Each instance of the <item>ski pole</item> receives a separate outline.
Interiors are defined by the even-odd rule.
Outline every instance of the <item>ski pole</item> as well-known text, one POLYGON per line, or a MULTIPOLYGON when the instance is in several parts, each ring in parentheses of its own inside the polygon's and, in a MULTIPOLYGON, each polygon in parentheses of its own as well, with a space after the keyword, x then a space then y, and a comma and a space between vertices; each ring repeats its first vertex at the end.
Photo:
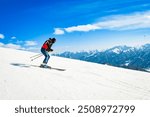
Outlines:
POLYGON ((32 58, 42 55, 41 54, 41 52, 40 54, 36 54, 36 55, 29 57, 32 58))
POLYGON ((36 58, 31 58, 31 62, 32 61, 42 56, 43 56, 43 54, 39 54, 41 55, 34 57, 36 58))
POLYGON ((32 61, 44 55, 41 53, 36 55, 35 55, 29 58, 31 58, 31 62, 32 61))

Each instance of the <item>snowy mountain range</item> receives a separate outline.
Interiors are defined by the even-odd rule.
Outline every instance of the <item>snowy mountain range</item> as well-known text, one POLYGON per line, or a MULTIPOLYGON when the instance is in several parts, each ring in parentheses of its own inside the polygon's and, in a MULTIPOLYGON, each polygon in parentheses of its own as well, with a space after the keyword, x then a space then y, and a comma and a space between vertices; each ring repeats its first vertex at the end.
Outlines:
POLYGON ((13 100, 19 99, 17 100, 29 100, 27 99, 36 100, 53 100, 51 99, 57 100, 61 100, 65 99, 70 100, 103 100, 111 99, 115 100, 120 99, 129 99, 134 100, 132 99, 145 100, 150 99, 150 73, 134 70, 132 70, 105 65, 83 61, 70 59, 61 57, 51 56, 50 60, 48 64, 53 68, 51 69, 45 69, 39 67, 44 58, 43 56, 33 61, 32 62, 30 57, 39 54, 37 53, 5 48, 0 47, 0 100, 6 99, 13 100))
POLYGON ((104 51, 99 51, 97 50, 85 52, 66 52, 58 54, 55 55, 58 56, 69 58, 82 60, 96 63, 105 64, 106 64, 119 67, 127 68, 136 70, 149 71, 150 67, 150 44, 145 44, 145 45, 138 47, 119 46, 116 46, 112 48, 108 49, 104 51))

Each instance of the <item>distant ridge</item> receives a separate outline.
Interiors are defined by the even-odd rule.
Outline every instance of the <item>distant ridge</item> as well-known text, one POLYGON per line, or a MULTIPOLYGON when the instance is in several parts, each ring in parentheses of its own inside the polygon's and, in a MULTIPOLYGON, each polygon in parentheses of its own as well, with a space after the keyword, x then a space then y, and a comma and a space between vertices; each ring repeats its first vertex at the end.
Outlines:
POLYGON ((145 71, 149 71, 150 69, 150 44, 145 44, 145 45, 138 47, 119 46, 116 46, 112 48, 108 49, 104 51, 100 51, 96 50, 85 52, 87 51, 81 52, 66 52, 58 54, 55 54, 55 56, 59 56, 69 58, 81 60, 97 63, 104 64, 106 64, 114 66, 120 67, 137 70, 145 71))

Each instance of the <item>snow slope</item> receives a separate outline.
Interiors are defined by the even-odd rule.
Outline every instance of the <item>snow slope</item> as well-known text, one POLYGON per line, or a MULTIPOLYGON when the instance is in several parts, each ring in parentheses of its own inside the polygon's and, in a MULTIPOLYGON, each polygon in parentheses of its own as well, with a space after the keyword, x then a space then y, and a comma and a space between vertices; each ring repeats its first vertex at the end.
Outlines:
POLYGON ((5 48, 0 48, 0 99, 94 99, 92 100, 99 99, 150 99, 150 73, 143 72, 131 70, 104 65, 76 60, 69 59, 65 58, 56 57, 52 56, 48 64, 55 68, 51 70, 49 69, 44 69, 37 67, 43 61, 43 57, 40 58, 32 62, 30 60, 30 56, 37 54, 35 53, 29 52, 11 49, 5 48), (65 69, 65 71, 61 71, 56 68, 65 69))

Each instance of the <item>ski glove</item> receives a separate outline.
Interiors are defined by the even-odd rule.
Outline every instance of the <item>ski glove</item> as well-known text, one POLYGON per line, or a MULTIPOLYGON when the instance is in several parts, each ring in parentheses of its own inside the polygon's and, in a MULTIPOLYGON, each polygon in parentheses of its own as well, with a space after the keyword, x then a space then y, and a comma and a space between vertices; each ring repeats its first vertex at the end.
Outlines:
POLYGON ((50 49, 49 51, 48 49, 48 52, 52 52, 53 50, 54 49, 50 49))

